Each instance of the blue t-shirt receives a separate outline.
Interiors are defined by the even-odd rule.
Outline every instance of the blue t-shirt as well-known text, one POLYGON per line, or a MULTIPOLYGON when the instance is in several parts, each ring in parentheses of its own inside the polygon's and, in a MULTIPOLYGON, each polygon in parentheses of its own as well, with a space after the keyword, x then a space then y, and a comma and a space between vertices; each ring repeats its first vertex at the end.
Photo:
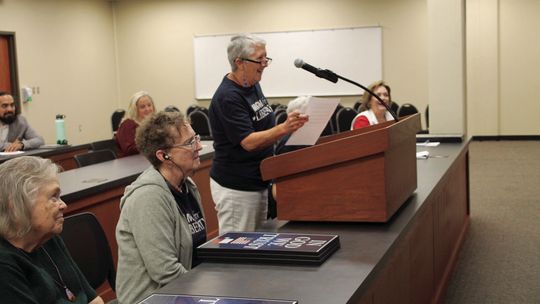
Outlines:
POLYGON ((248 152, 239 143, 251 133, 271 129, 274 125, 274 113, 263 94, 259 84, 249 87, 243 87, 230 80, 225 76, 213 97, 209 109, 209 116, 214 142, 214 157, 210 174, 213 179, 222 186, 231 189, 246 191, 257 191, 266 189, 268 182, 262 180, 259 166, 263 159, 273 155, 273 145, 260 150, 248 152))

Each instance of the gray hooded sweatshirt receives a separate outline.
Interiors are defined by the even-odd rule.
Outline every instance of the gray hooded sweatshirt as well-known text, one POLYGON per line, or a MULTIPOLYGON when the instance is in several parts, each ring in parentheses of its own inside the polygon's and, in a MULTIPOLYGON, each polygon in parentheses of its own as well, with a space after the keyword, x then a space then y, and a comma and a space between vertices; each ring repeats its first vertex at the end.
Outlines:
MULTIPOLYGON (((118 262, 116 284, 116 291, 119 303, 126 304, 131 304, 139 302, 156 290, 191 269, 192 263, 192 238, 188 223, 184 215, 180 211, 172 193, 162 175, 155 168, 149 167, 131 185, 127 186, 120 202, 121 213, 116 229, 116 238, 118 245, 118 262)), ((189 177, 186 181, 188 189, 195 197, 204 216, 200 195, 196 186, 189 177)))

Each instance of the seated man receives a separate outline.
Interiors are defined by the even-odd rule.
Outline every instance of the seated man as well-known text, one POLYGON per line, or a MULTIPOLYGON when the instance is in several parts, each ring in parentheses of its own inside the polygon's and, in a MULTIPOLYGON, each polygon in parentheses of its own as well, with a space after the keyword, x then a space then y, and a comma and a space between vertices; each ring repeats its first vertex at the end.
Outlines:
POLYGON ((14 101, 12 96, 5 92, 0 92, 0 151, 11 152, 23 150, 28 150, 37 148, 44 144, 44 139, 33 130, 24 117, 16 114, 14 101))

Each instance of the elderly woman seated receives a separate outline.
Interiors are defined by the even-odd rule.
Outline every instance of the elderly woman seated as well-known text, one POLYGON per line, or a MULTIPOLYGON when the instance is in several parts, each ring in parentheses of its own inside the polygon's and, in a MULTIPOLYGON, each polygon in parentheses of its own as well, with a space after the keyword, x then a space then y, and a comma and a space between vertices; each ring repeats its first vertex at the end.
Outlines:
POLYGON ((22 156, 10 160, 0 165, 0 303, 88 303, 95 304, 103 302, 87 281, 70 256, 60 236, 63 226, 63 213, 67 206, 60 198, 60 188, 57 175, 58 167, 49 160, 30 156, 22 156))

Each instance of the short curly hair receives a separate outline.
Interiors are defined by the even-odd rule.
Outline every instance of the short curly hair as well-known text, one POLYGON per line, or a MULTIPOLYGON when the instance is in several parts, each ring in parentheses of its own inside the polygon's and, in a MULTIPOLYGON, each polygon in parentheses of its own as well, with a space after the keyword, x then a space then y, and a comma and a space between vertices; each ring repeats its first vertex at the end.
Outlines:
POLYGON ((156 155, 156 151, 171 148, 175 143, 174 138, 176 134, 174 132, 182 133, 179 131, 187 126, 185 125, 189 123, 189 119, 186 118, 182 112, 169 112, 161 111, 144 119, 139 127, 137 128, 135 140, 139 152, 147 158, 154 167, 158 167, 161 162, 156 155))

